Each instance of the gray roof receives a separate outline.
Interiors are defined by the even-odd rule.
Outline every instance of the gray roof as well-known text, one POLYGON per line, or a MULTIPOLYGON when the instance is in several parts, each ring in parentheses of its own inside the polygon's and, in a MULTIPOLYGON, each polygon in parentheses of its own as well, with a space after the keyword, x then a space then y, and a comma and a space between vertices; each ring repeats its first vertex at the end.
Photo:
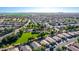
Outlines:
POLYGON ((71 32, 69 32, 67 33, 74 36, 75 34, 71 32))
POLYGON ((70 37, 70 35, 66 33, 62 33, 64 36, 69 37, 70 37))
POLYGON ((62 34, 58 34, 57 36, 61 38, 64 37, 66 37, 62 34))
POLYGON ((68 46, 67 48, 70 50, 75 51, 79 51, 79 49, 73 46, 68 46))
POLYGON ((40 43, 41 44, 47 45, 45 44, 49 45, 49 41, 48 43, 46 40, 41 40, 40 43))
POLYGON ((44 39, 50 43, 55 42, 55 40, 50 37, 47 37, 44 39))
POLYGON ((54 36, 53 39, 57 41, 61 40, 62 39, 57 36, 54 36))
POLYGON ((74 43, 74 46, 78 48, 79 48, 79 43, 74 43))
POLYGON ((11 48, 7 50, 9 51, 19 51, 18 47, 14 47, 16 48, 11 48))
POLYGON ((79 33, 79 31, 76 32, 79 33))
POLYGON ((20 46, 19 49, 21 51, 27 51, 27 48, 24 46, 20 46))
POLYGON ((78 32, 74 32, 75 35, 78 35, 79 33, 78 32))
POLYGON ((50 51, 50 48, 46 48, 45 51, 50 51))
POLYGON ((25 46, 27 50, 28 51, 32 51, 31 47, 29 45, 25 45, 25 46))
POLYGON ((41 46, 38 42, 33 41, 33 42, 29 44, 34 48, 37 48, 41 46))

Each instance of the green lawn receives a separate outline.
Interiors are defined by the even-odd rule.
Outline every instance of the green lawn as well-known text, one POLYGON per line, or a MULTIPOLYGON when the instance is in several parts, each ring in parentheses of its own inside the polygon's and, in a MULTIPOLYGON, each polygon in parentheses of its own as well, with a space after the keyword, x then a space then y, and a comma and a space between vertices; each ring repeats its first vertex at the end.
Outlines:
POLYGON ((31 16, 31 14, 19 13, 7 13, 9 14, 5 14, 3 15, 12 16, 31 16))
POLYGON ((33 34, 30 32, 26 33, 23 33, 22 36, 13 44, 19 44, 26 43, 28 40, 28 38, 32 37, 32 36, 36 38, 38 38, 36 37, 40 34, 33 34))

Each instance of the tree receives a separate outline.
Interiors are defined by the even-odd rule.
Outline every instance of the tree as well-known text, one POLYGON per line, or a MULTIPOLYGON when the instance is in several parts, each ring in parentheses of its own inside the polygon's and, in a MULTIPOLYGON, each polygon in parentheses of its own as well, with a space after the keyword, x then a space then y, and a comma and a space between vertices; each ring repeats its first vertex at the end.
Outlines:
POLYGON ((62 50, 67 50, 67 47, 63 46, 62 45, 62 50))
POLYGON ((28 42, 31 42, 36 40, 36 38, 32 36, 33 37, 28 38, 28 42))
POLYGON ((60 51, 64 51, 68 48, 64 46, 60 47, 59 47, 55 50, 60 51))
POLYGON ((77 41, 79 44, 79 38, 78 36, 77 41))
POLYGON ((51 46, 50 51, 53 51, 55 49, 52 47, 51 46))
POLYGON ((2 40, 2 44, 4 45, 7 45, 7 38, 5 36, 2 40))
POLYGON ((62 51, 61 48, 57 47, 59 48, 56 48, 56 51, 62 51))
POLYGON ((39 37, 44 38, 45 37, 45 33, 43 32, 44 33, 40 33, 39 37))
POLYGON ((18 35, 20 38, 23 33, 23 30, 19 30, 18 35))
POLYGON ((54 36, 55 32, 56 31, 51 31, 51 36, 54 36))
POLYGON ((43 51, 47 48, 45 46, 41 46, 41 51, 43 51))
POLYGON ((57 43, 54 42, 50 43, 52 46, 57 45, 55 44, 57 43))
POLYGON ((37 47, 39 48, 33 48, 33 51, 41 51, 41 47, 37 47))

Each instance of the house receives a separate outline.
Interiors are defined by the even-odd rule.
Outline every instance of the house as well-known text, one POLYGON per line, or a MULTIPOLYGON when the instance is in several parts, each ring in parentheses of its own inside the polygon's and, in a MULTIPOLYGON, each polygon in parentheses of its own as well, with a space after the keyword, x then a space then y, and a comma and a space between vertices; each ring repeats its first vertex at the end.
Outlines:
POLYGON ((76 35, 79 35, 79 33, 77 32, 72 32, 76 35))
POLYGON ((34 41, 31 43, 30 42, 30 46, 34 47, 32 48, 38 48, 42 46, 38 43, 39 42, 34 41))
POLYGON ((76 32, 79 33, 79 31, 76 32))
POLYGON ((67 33, 73 37, 75 36, 75 34, 71 32, 69 32, 67 33))
POLYGON ((55 29, 58 33, 59 29, 55 27, 54 29, 55 29))
POLYGON ((46 48, 45 51, 50 51, 50 48, 46 48))
POLYGON ((48 44, 50 43, 45 40, 41 40, 40 43, 42 45, 50 45, 48 44))
POLYGON ((79 49, 73 46, 68 46, 68 48, 67 46, 68 50, 73 51, 79 51, 79 49))
POLYGON ((8 51, 19 51, 18 47, 16 47, 8 49, 8 51))
POLYGON ((65 37, 70 38, 72 36, 66 33, 62 33, 65 37))
POLYGON ((71 43, 67 45, 68 50, 73 51, 79 51, 79 48, 76 46, 79 45, 74 42, 71 43))
POLYGON ((60 43, 61 42, 61 38, 57 37, 59 36, 54 36, 53 39, 58 43, 60 43))
POLYGON ((44 39, 50 43, 55 42, 55 40, 50 37, 47 37, 44 39))
POLYGON ((19 49, 21 51, 27 51, 27 48, 24 46, 20 46, 19 49))
POLYGON ((66 37, 64 35, 60 34, 56 35, 61 38, 66 37))
POLYGON ((32 29, 27 29, 26 32, 32 32, 34 30, 32 29))
POLYGON ((79 49, 79 43, 75 43, 72 45, 79 49))
POLYGON ((32 51, 31 47, 28 45, 22 45, 24 46, 19 46, 19 50, 22 51, 32 51))
POLYGON ((25 46, 27 50, 28 51, 32 51, 31 47, 29 45, 25 45, 25 46))

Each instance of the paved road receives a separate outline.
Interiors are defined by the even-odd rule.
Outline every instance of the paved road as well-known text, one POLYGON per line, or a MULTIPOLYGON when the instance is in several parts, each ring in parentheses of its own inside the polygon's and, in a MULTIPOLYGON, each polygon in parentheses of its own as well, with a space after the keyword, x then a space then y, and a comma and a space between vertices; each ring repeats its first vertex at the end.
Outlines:
POLYGON ((20 28, 15 30, 15 32, 16 34, 19 30, 20 29, 27 26, 30 22, 32 20, 28 20, 28 21, 25 25, 20 28))
POLYGON ((73 42, 75 42, 77 37, 69 39, 68 38, 68 42, 64 41, 64 44, 63 42, 57 45, 55 49, 54 49, 56 52, 56 48, 60 47, 65 46, 73 42))
MULTIPOLYGON (((59 26, 52 26, 55 27, 59 27, 57 28, 68 26, 66 25, 61 25, 59 26)), ((79 26, 78 22, 77 24, 69 24, 72 26, 79 26)))
MULTIPOLYGON (((14 33, 12 32, 10 33, 9 33, 1 37, 0 36, 0 40, 3 40, 1 39, 12 34, 14 33)), ((30 19, 25 25, 21 27, 21 28, 26 26, 30 23, 30 19)), ((15 32, 16 34, 18 32, 20 28, 19 29, 16 29, 15 32)))
MULTIPOLYGON (((67 25, 63 25, 65 24, 61 25, 57 25, 53 26, 48 23, 46 23, 46 25, 52 27, 52 28, 55 27, 61 28, 62 27, 69 26, 67 25)), ((75 26, 79 26, 78 22, 77 24, 70 24, 68 25, 75 26)))
POLYGON ((31 19, 34 24, 37 25, 37 22, 33 19, 31 19))

